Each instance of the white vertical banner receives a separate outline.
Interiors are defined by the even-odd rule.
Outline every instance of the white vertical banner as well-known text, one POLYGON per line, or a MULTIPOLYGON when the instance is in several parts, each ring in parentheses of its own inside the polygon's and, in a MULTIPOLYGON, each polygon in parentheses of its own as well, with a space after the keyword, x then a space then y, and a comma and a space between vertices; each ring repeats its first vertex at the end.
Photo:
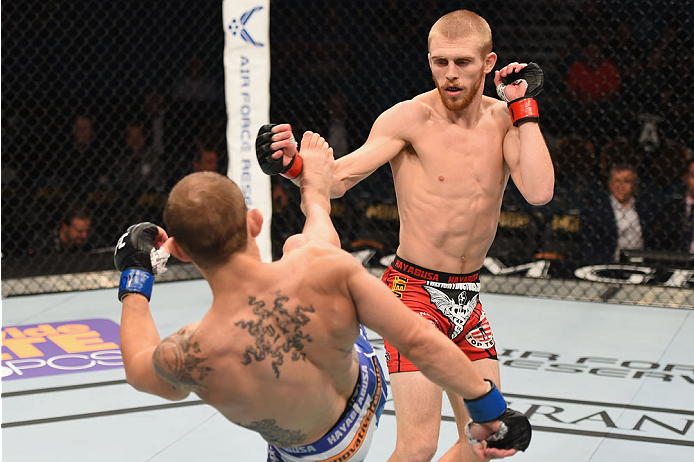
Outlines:
POLYGON ((272 260, 270 230, 270 223, 272 216, 272 206, 270 178, 261 171, 255 155, 255 138, 260 126, 269 122, 270 93, 269 0, 223 0, 223 24, 225 35, 224 61, 225 79, 225 93, 227 120, 228 175, 242 189, 248 209, 256 208, 261 211, 265 220, 262 230, 257 240, 262 260, 268 262, 272 260))

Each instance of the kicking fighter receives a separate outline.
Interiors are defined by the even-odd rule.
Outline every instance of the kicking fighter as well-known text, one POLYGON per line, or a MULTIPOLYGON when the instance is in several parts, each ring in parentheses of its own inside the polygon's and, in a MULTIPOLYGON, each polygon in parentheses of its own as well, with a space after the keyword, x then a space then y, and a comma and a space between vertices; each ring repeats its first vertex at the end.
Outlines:
POLYGON ((230 178, 212 172, 194 173, 181 180, 170 193, 163 216, 169 233, 151 223, 133 224, 118 242, 113 260, 122 273, 118 296, 122 303, 121 348, 127 380, 136 389, 173 400, 184 399, 192 391, 234 423, 259 433, 268 443, 268 461, 363 461, 385 404, 387 394, 384 374, 361 324, 389 338, 430 380, 463 396, 474 421, 468 428, 479 458, 504 457, 526 448, 530 439, 530 425, 526 417, 508 408, 499 390, 476 371, 467 357, 438 331, 405 307, 380 281, 365 270, 351 255, 339 248, 339 239, 330 218, 330 192, 334 170, 332 150, 318 134, 306 133, 302 141, 303 173, 301 182, 302 208, 306 216, 303 232, 286 240, 282 259, 272 263, 262 262, 256 241, 263 219, 258 209, 247 210, 242 192, 230 178), (212 306, 202 319, 161 340, 148 307, 155 274, 162 270, 168 252, 182 260, 191 260, 208 282, 213 294, 212 306))
MULTIPOLYGON (((399 244, 396 257, 382 278, 391 289, 409 308, 434 325, 470 358, 479 373, 499 385, 499 372, 494 339, 479 299, 479 272, 496 232, 503 195, 509 176, 529 203, 540 206, 552 199, 554 184, 554 172, 549 152, 540 129, 538 108, 534 97, 542 90, 543 74, 536 64, 512 63, 495 72, 494 81, 502 101, 482 95, 485 77, 495 66, 498 57, 492 50, 492 30, 483 18, 470 11, 458 10, 441 17, 432 27, 428 36, 429 63, 436 88, 393 106, 377 118, 364 145, 336 161, 331 197, 339 197, 388 161, 392 169, 400 219, 399 244)), ((397 421, 397 444, 391 460, 413 462, 430 460, 436 452, 440 423, 442 388, 430 381, 408 355, 385 335, 388 363, 397 421)), ((300 179, 301 157, 297 156, 290 125, 261 127, 256 143, 257 152, 265 173, 300 179)), ((469 418, 461 397, 445 386, 452 405, 461 438, 441 460, 475 460, 472 448, 464 434, 464 427, 469 418)))

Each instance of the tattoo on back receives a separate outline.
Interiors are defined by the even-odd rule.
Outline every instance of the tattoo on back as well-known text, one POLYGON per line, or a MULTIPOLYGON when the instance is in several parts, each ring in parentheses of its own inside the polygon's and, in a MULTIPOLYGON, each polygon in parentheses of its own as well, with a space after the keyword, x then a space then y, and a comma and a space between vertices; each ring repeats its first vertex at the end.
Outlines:
POLYGON ((278 291, 272 307, 267 307, 264 301, 258 299, 254 296, 249 296, 249 305, 253 306, 253 312, 258 318, 254 320, 238 320, 235 325, 247 330, 255 339, 255 345, 246 347, 242 364, 247 365, 254 361, 260 362, 268 357, 272 357, 272 367, 277 379, 280 375, 280 367, 284 362, 285 353, 291 353, 290 357, 292 361, 305 360, 304 344, 312 341, 311 336, 302 332, 301 327, 306 325, 311 319, 304 312, 314 313, 315 309, 311 306, 305 307, 297 306, 292 314, 285 306, 289 299, 278 291))
POLYGON ((176 388, 183 386, 193 388, 199 387, 200 383, 213 369, 202 365, 208 358, 201 357, 199 343, 191 341, 196 330, 186 327, 163 340, 156 348, 153 355, 153 362, 155 370, 160 377, 176 388))
POLYGON ((246 425, 236 422, 238 425, 259 433, 269 444, 279 447, 287 447, 303 443, 307 436, 299 430, 288 430, 277 427, 275 419, 264 419, 246 425))

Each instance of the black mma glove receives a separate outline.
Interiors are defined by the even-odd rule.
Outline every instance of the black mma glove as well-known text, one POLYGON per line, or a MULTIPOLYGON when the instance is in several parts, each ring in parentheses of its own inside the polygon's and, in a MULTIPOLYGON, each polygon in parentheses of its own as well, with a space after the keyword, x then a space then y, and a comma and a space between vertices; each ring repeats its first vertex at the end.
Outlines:
POLYGON ((158 226, 148 222, 143 222, 129 227, 125 233, 119 239, 114 252, 114 263, 116 268, 122 272, 119 287, 118 298, 121 302, 125 296, 132 293, 140 293, 150 300, 155 274, 163 272, 169 254, 164 251, 159 254, 155 249, 155 241, 158 235, 158 226))
POLYGON ((488 447, 500 449, 515 449, 521 451, 525 451, 530 444, 532 429, 529 421, 525 415, 517 411, 507 408, 507 410, 497 419, 501 421, 501 426, 498 432, 491 435, 486 439, 488 447))
POLYGON ((498 389, 492 381, 484 379, 491 384, 491 389, 482 397, 471 400, 464 400, 466 408, 472 420, 466 425, 466 431, 470 443, 477 444, 481 442, 473 437, 468 430, 470 423, 475 422, 482 423, 500 420, 501 424, 499 431, 491 435, 486 439, 488 447, 500 449, 513 449, 524 451, 529 445, 531 437, 531 426, 525 415, 508 408, 503 397, 498 389))
MULTIPOLYGON (((299 155, 298 151, 287 166, 283 166, 283 157, 276 159, 272 158, 273 151, 270 146, 272 143, 272 137, 273 135, 272 128, 278 124, 265 124, 259 130, 256 140, 256 154, 261 170, 268 175, 275 175, 279 174, 289 179, 294 179, 301 173, 302 167, 302 160, 299 155)), ((296 143, 292 134, 292 142, 296 143)))
POLYGON ((524 122, 532 121, 539 122, 539 113, 537 103, 534 98, 542 91, 544 83, 544 75, 542 70, 536 63, 530 62, 519 72, 502 77, 502 83, 497 88, 497 93, 501 99, 507 102, 514 126, 517 126, 524 122), (527 87, 525 95, 510 102, 505 94, 505 86, 519 80, 526 81, 527 87))

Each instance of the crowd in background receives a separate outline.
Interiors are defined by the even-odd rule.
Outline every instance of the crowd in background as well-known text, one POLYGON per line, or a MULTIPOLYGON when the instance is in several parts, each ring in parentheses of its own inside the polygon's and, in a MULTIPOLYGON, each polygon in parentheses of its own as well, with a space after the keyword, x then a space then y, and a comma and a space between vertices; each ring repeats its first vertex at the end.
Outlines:
MULTIPOLYGON (((144 17, 130 39, 95 14, 80 14, 81 23, 62 10, 66 2, 40 2, 32 15, 12 7, 3 12, 3 27, 12 29, 4 40, 3 86, 2 201, 2 262, 37 255, 108 250, 125 227, 135 221, 161 221, 161 210, 172 185, 190 171, 213 170, 226 174, 225 112, 221 48, 223 41, 218 4, 196 15, 192 28, 172 43, 170 37, 150 36, 151 23, 165 14, 141 10, 144 17), (71 33, 51 32, 59 26, 71 33)), ((692 17, 660 7, 668 2, 639 0, 627 15, 621 2, 575 1, 559 13, 562 3, 546 0, 535 5, 546 13, 548 22, 534 21, 530 32, 522 21, 509 21, 482 1, 476 5, 492 26, 500 67, 509 61, 537 60, 545 72, 545 91, 538 97, 542 126, 555 163, 556 187, 554 200, 544 207, 528 207, 510 181, 504 201, 498 236, 489 255, 520 261, 538 257, 604 263, 620 261, 623 250, 648 250, 689 255, 694 251, 694 167, 692 17)), ((338 158, 361 145, 375 116, 394 102, 432 88, 426 61, 426 31, 442 11, 458 8, 453 2, 428 2, 426 12, 414 8, 416 2, 386 2, 353 17, 344 13, 350 2, 337 6, 314 0, 308 3, 326 14, 316 27, 303 27, 286 41, 272 28, 271 119, 291 122, 297 131, 316 130, 328 138, 338 158)), ((333 206, 334 220, 347 248, 365 244, 388 248, 397 242, 397 221, 391 212, 395 200, 387 168, 381 168, 333 206)), ((279 177, 273 179, 273 244, 277 256, 284 238, 298 231, 301 221, 296 188, 279 177)), ((271 21, 293 22, 302 13, 287 2, 273 2, 271 21)), ((489 78, 484 94, 495 95, 489 78)))

